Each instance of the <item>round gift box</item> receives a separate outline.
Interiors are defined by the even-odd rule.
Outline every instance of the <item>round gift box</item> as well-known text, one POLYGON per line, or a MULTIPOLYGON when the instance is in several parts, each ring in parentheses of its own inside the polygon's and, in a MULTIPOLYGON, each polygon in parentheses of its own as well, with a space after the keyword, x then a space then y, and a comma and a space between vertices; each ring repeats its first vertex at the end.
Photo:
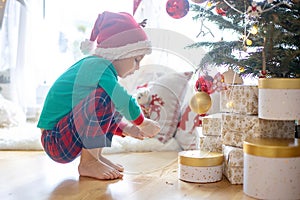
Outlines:
POLYGON ((243 145, 244 157, 244 171, 243 190, 246 195, 260 199, 300 199, 300 147, 297 139, 252 138, 245 140, 243 145))
POLYGON ((197 150, 191 150, 179 152, 178 159, 179 171, 178 169, 179 174, 178 175, 179 179, 185 181, 189 182, 202 183, 207 183, 220 181, 222 178, 222 172, 223 154, 218 153, 214 152, 208 152, 197 150))
POLYGON ((295 120, 300 119, 300 78, 260 78, 258 84, 258 117, 263 119, 278 120, 295 120))

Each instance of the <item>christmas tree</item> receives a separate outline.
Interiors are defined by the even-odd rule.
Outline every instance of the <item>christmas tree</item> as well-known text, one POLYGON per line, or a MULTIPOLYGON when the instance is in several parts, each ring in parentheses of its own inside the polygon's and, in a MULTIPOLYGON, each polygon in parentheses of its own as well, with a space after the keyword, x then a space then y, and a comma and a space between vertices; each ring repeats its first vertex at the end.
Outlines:
POLYGON ((233 31, 237 35, 236 39, 229 41, 222 39, 216 42, 197 42, 189 46, 189 48, 195 48, 204 47, 208 48, 208 52, 204 57, 199 65, 199 69, 211 66, 225 66, 231 68, 243 76, 278 77, 299 77, 300 71, 300 0, 292 0, 288 1, 276 0, 255 1, 243 0, 219 0, 221 1, 212 0, 210 1, 199 1, 203 3, 191 4, 190 11, 195 12, 194 19, 201 23, 201 29, 199 37, 210 29, 206 24, 208 21, 217 24, 220 29, 224 31, 233 31))

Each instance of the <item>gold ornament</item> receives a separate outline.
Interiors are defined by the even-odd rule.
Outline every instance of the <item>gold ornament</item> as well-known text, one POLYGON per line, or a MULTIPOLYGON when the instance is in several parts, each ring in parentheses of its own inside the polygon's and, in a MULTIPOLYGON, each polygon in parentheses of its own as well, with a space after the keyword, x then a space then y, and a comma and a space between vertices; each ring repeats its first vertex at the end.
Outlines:
POLYGON ((245 68, 241 66, 239 66, 239 71, 240 73, 245 71, 245 68))
POLYGON ((198 114, 203 114, 207 113, 207 112, 210 108, 212 104, 211 97, 205 92, 196 92, 196 93, 191 99, 189 103, 190 107, 192 111, 198 114))

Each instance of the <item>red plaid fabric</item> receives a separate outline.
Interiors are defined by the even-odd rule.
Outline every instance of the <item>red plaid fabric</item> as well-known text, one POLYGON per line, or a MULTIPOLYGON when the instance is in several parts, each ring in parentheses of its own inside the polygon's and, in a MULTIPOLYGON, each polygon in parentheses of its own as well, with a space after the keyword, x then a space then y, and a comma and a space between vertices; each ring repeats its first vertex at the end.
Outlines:
POLYGON ((73 109, 69 114, 62 118, 52 130, 44 130, 41 139, 45 152, 55 161, 61 163, 67 163, 73 161, 80 153, 82 148, 90 149, 97 148, 110 147, 113 135, 122 135, 122 130, 118 127, 122 117, 115 109, 110 98, 102 88, 96 88, 88 97, 84 99, 77 105, 73 109))

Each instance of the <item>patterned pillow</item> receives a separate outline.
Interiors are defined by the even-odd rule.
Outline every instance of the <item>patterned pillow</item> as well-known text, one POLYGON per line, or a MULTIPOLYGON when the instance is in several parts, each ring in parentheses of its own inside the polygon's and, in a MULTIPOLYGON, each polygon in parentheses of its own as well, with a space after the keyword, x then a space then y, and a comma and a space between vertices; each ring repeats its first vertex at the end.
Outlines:
POLYGON ((180 109, 185 96, 188 83, 192 76, 194 72, 174 72, 162 76, 147 85, 149 89, 150 93, 150 101, 147 106, 147 111, 150 119, 154 120, 159 122, 161 129, 160 133, 156 136, 158 140, 164 143, 168 142, 174 135, 177 129, 177 126, 180 120, 180 116, 181 114, 180 109))
POLYGON ((183 150, 192 150, 199 149, 199 142, 201 131, 202 123, 202 119, 205 115, 206 114, 200 115, 192 111, 188 103, 186 103, 182 108, 182 114, 180 122, 179 122, 175 138, 183 150))

